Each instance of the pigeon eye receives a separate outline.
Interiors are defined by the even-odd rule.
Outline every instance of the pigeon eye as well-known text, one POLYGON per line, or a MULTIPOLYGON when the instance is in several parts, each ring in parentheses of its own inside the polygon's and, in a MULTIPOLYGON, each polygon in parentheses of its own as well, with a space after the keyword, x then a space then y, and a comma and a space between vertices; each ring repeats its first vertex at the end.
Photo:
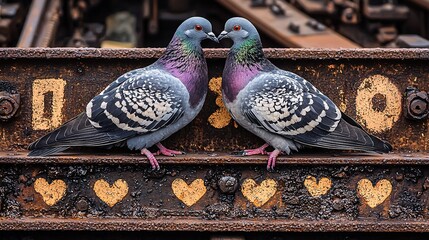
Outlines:
POLYGON ((204 28, 200 25, 195 25, 194 29, 195 27, 195 30, 200 31, 204 28))
POLYGON ((238 31, 241 30, 241 26, 239 25, 235 25, 233 28, 234 31, 238 31))

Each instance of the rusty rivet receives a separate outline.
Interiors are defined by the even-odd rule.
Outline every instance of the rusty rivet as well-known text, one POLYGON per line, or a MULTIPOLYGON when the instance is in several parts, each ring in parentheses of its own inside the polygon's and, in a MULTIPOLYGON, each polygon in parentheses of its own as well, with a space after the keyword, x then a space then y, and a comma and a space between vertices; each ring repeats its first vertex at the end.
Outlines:
POLYGON ((238 186, 238 182, 236 178, 231 176, 224 176, 220 178, 218 182, 218 185, 220 189, 223 193, 233 193, 237 190, 238 186))
POLYGON ((8 120, 13 117, 16 113, 19 107, 20 99, 20 95, 18 94, 13 94, 3 91, 1 92, 0 93, 0 120, 4 120, 2 121, 8 120))
POLYGON ((343 199, 339 199, 337 198, 333 200, 333 202, 332 206, 335 210, 340 211, 344 209, 344 204, 342 200, 343 199))
POLYGON ((77 210, 82 212, 87 211, 89 207, 89 203, 88 202, 85 198, 82 198, 78 200, 75 204, 77 210))
POLYGON ((413 87, 408 87, 406 91, 406 100, 405 107, 407 111, 406 112, 406 117, 410 119, 417 120, 423 119, 427 117, 429 113, 429 100, 428 93, 423 91, 417 91, 419 90, 413 87))

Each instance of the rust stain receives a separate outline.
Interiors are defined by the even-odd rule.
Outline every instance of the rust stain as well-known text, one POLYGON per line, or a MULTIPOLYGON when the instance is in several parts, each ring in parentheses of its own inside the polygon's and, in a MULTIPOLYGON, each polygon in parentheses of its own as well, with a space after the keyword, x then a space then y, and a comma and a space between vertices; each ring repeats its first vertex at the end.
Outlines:
POLYGON ((207 190, 202 179, 197 179, 195 180, 189 185, 183 180, 179 178, 173 181, 171 186, 173 191, 174 195, 186 205, 189 207, 193 205, 201 199, 205 194, 207 190))
POLYGON ((375 188, 369 179, 363 179, 358 182, 357 189, 358 194, 365 202, 369 207, 374 208, 385 201, 390 195, 392 191, 392 185, 389 180, 383 179, 381 180, 376 183, 375 188))
POLYGON ((52 206, 56 204, 57 202, 63 198, 66 192, 67 187, 66 183, 62 180, 55 180, 50 184, 43 178, 38 178, 34 183, 34 190, 42 196, 43 200, 48 206, 52 206))
POLYGON ((62 112, 64 104, 64 93, 66 82, 65 80, 52 78, 53 79, 36 79, 33 83, 32 108, 32 128, 35 130, 48 130, 53 129, 60 126, 62 122, 62 118, 63 114, 62 112), (50 93, 48 92, 52 92, 52 106, 45 106, 45 94, 50 93), (51 113, 50 116, 45 116, 45 110, 47 107, 51 109, 51 113))
POLYGON ((345 95, 343 90, 341 89, 339 89, 339 94, 341 101, 338 107, 339 107, 339 109, 343 112, 345 112, 347 109, 347 99, 345 95))
POLYGON ((363 81, 358 88, 356 98, 356 109, 358 118, 362 124, 363 124, 370 130, 379 133, 391 129, 396 121, 399 119, 401 112, 401 102, 402 96, 399 90, 387 77, 380 75, 374 75, 363 80, 363 81), (377 95, 381 95, 385 97, 385 106, 382 111, 377 110, 378 106, 374 106, 373 99, 377 95))
POLYGON ((319 180, 319 182, 317 182, 317 180, 315 177, 311 176, 307 176, 304 182, 304 185, 312 197, 319 197, 325 194, 331 189, 332 183, 330 179, 324 177, 319 180))
POLYGON ((98 197, 110 207, 112 207, 119 202, 123 200, 124 197, 128 194, 128 190, 129 190, 127 182, 125 180, 121 179, 116 180, 112 186, 107 182, 103 179, 100 179, 95 182, 93 189, 97 196, 98 197))
POLYGON ((216 100, 216 104, 219 108, 214 113, 209 116, 208 120, 210 124, 211 125, 216 128, 223 128, 227 126, 230 122, 231 121, 231 117, 223 103, 222 99, 221 84, 222 80, 221 76, 216 78, 212 78, 209 82, 209 89, 217 94, 216 100))
POLYGON ((243 183, 241 189, 241 191, 244 197, 245 197, 257 207, 261 207, 273 197, 277 190, 277 183, 275 180, 271 179, 267 179, 261 182, 262 183, 258 186, 256 182, 252 179, 246 179, 243 183))

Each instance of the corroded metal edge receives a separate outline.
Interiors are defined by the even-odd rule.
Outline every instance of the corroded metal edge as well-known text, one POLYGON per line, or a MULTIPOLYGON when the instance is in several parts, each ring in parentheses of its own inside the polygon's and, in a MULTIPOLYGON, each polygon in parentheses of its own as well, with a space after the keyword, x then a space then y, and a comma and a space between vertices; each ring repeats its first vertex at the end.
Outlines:
POLYGON ((85 230, 98 231, 139 231, 143 230, 160 231, 207 231, 211 232, 216 231, 236 231, 241 232, 246 231, 257 232, 261 231, 280 232, 340 232, 344 231, 353 232, 429 232, 429 222, 425 221, 397 221, 393 222, 381 221, 286 221, 270 219, 254 221, 244 220, 230 220, 220 221, 180 219, 145 220, 133 219, 78 219, 38 218, 6 219, 4 218, 0 220, 0 230, 66 230, 81 231, 85 230))
MULTIPOLYGON (((377 154, 353 153, 341 153, 339 154, 297 154, 289 156, 282 156, 278 158, 277 165, 372 165, 429 165, 429 153, 423 153, 377 154)), ((102 154, 90 155, 74 154, 46 157, 28 157, 26 152, 0 152, 0 164, 95 164, 148 164, 146 157, 136 154, 102 154)), ((204 154, 189 154, 182 156, 171 157, 159 156, 157 158, 161 164, 197 165, 214 165, 219 164, 228 165, 262 164, 266 164, 268 156, 239 156, 229 155, 225 153, 215 153, 209 152, 204 154)))
MULTIPOLYGON (((0 48, 0 59, 21 59, 56 58, 65 59, 69 58, 88 59, 129 59, 158 58, 163 52, 164 48, 118 49, 84 48, 0 48)), ((319 60, 324 59, 400 59, 429 59, 429 49, 384 49, 380 48, 356 49, 313 49, 291 48, 268 48, 264 50, 268 58, 289 58, 294 60, 301 59, 315 59, 319 60)), ((204 49, 207 58, 216 59, 225 58, 229 50, 221 47, 214 49, 204 49)))

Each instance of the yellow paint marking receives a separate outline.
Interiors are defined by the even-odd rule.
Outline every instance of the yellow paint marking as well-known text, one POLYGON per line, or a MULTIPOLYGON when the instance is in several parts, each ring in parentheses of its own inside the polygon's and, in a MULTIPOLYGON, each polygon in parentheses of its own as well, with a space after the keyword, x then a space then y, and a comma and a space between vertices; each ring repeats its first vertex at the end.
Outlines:
POLYGON ((375 75, 368 78, 364 79, 358 88, 356 99, 356 109, 358 118, 362 124, 363 124, 369 129, 374 132, 380 132, 391 129, 394 123, 398 120, 401 113, 401 102, 402 96, 399 90, 388 78, 381 75, 375 75), (381 112, 373 108, 373 99, 376 94, 380 94, 386 98, 385 107, 381 112))
POLYGON ((363 179, 358 182, 357 189, 358 194, 365 202, 369 207, 374 208, 385 201, 390 195, 392 191, 392 185, 389 180, 384 179, 380 180, 376 184, 374 188, 370 180, 366 179, 363 179))
POLYGON ((205 194, 207 190, 202 179, 198 179, 194 180, 189 186, 184 180, 177 178, 179 179, 175 179, 172 183, 172 188, 174 195, 186 205, 189 207, 193 205, 201 199, 205 194))
POLYGON ((64 104, 64 91, 66 83, 63 79, 36 79, 33 83, 32 108, 32 128, 35 130, 50 130, 60 126, 62 122, 62 112, 64 104), (45 106, 45 94, 52 92, 52 106, 45 106), (51 109, 51 114, 48 116, 46 116, 45 109, 51 109))
POLYGON ((231 117, 224 104, 222 100, 222 96, 221 85, 222 79, 223 78, 220 77, 216 78, 212 78, 209 82, 209 89, 215 93, 217 94, 216 100, 216 104, 219 108, 214 113, 209 116, 208 120, 211 125, 216 128, 223 128, 227 126, 230 122, 231 121, 231 117))
POLYGON ((338 107, 339 107, 339 109, 343 112, 345 112, 347 109, 347 98, 346 98, 343 90, 341 88, 339 91, 339 94, 341 101, 338 107))
POLYGON ((331 188, 332 184, 331 180, 328 178, 321 178, 318 183, 317 180, 315 177, 311 176, 307 176, 304 182, 304 185, 312 197, 319 197, 326 194, 331 188))
POLYGON ((95 181, 95 183, 93 189, 96 195, 104 202, 110 207, 112 207, 119 202, 123 200, 123 199, 128 193, 128 185, 126 181, 122 179, 117 179, 111 187, 109 183, 102 179, 95 181))
POLYGON ((38 178, 34 183, 34 190, 42 196, 43 200, 47 205, 52 206, 56 204, 57 202, 63 198, 66 192, 67 187, 65 182, 61 180, 55 180, 50 184, 43 178, 38 178))
POLYGON ((262 182, 258 187, 257 183, 252 179, 246 179, 243 183, 241 189, 242 194, 251 202, 257 207, 261 207, 273 197, 277 190, 277 182, 272 179, 267 179, 263 181, 262 182))

